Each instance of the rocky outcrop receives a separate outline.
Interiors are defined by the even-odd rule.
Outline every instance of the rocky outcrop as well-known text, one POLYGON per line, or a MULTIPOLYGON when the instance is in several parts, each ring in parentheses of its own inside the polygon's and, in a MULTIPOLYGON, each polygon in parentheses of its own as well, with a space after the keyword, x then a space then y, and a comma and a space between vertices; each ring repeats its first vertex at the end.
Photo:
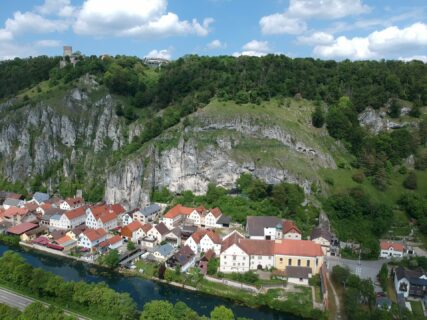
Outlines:
POLYGON ((393 129, 399 129, 409 124, 406 123, 401 123, 397 121, 392 120, 387 117, 387 112, 383 111, 374 110, 374 109, 370 107, 359 114, 358 119, 361 125, 365 127, 373 133, 377 134, 382 131, 385 131, 393 129))

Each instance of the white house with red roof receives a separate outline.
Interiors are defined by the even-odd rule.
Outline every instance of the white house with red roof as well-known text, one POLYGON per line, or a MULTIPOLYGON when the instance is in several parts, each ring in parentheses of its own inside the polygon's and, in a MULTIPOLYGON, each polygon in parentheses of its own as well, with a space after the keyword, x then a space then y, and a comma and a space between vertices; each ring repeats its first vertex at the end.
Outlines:
POLYGON ((76 209, 68 211, 63 213, 58 220, 52 219, 51 217, 51 225, 53 228, 60 229, 72 229, 80 225, 85 223, 86 219, 86 212, 85 208, 81 207, 76 209))
POLYGON ((209 250, 213 250, 217 256, 219 255, 221 250, 221 239, 219 235, 214 232, 210 230, 199 229, 195 232, 186 240, 185 245, 188 245, 196 254, 202 252, 206 252, 209 250))
POLYGON ((405 254, 405 248, 403 244, 402 243, 386 241, 381 241, 380 244, 380 258, 384 258, 388 259, 395 258, 400 258, 404 256, 405 254))
POLYGON ((84 206, 85 203, 83 198, 79 197, 75 197, 71 198, 68 198, 60 202, 60 209, 65 210, 69 210, 76 209, 80 207, 84 206))
POLYGON ((188 220, 192 222, 194 225, 199 226, 210 228, 213 228, 217 226, 218 221, 222 215, 222 211, 218 208, 214 208, 210 210, 206 210, 202 205, 201 207, 195 208, 188 217, 188 220))
POLYGON ((180 224, 186 220, 188 216, 189 216, 197 209, 185 207, 179 204, 169 210, 160 220, 162 222, 169 228, 167 229, 172 229, 180 224))
POLYGON ((139 240, 147 236, 147 233, 152 229, 152 225, 150 224, 142 224, 142 223, 138 221, 134 221, 132 222, 121 229, 121 235, 129 241, 131 241, 137 243, 139 242, 139 240))
POLYGON ((282 228, 283 239, 296 240, 301 240, 302 233, 301 232, 292 220, 287 220, 283 222, 283 230, 282 228))
POLYGON ((87 229, 79 235, 78 246, 91 249, 97 246, 102 242, 106 240, 108 236, 108 233, 103 229, 87 229))
POLYGON ((124 213, 125 211, 121 205, 97 205, 97 206, 86 208, 86 220, 85 222, 87 227, 94 229, 99 228, 103 228, 108 230, 116 228, 119 225, 120 215, 124 213))
POLYGON ((153 227, 147 232, 147 236, 152 238, 156 239, 157 244, 158 244, 165 240, 167 235, 170 233, 170 229, 165 224, 161 222, 153 227))

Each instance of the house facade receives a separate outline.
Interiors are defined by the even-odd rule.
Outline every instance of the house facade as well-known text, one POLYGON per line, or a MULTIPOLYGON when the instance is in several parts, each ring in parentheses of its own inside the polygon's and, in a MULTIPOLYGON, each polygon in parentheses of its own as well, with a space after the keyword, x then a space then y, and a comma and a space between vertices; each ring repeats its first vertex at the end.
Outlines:
POLYGON ((108 233, 103 229, 88 229, 79 235, 78 246, 90 249, 92 249, 107 239, 108 233))
POLYGON ((424 298, 427 294, 427 275, 422 268, 418 268, 413 270, 409 269, 400 266, 395 269, 394 276, 394 283, 396 292, 398 295, 401 294, 406 298, 410 297, 415 298, 424 298))
POLYGON ((80 197, 74 197, 72 198, 68 198, 60 203, 60 209, 65 210, 69 210, 76 209, 80 207, 84 206, 84 199, 80 197))
POLYGON ((380 258, 390 259, 393 258, 400 258, 404 256, 405 250, 404 245, 401 243, 385 241, 381 241, 380 244, 380 250, 381 248, 380 254, 380 258))
POLYGON ((321 245, 324 255, 330 255, 330 250, 332 239, 332 235, 329 231, 325 229, 320 227, 317 227, 312 230, 310 238, 312 241, 320 245, 321 245))
POLYGON ((177 226, 181 223, 185 221, 190 214, 194 212, 195 209, 182 206, 182 205, 179 204, 169 210, 160 220, 162 222, 170 229, 172 229, 177 226))

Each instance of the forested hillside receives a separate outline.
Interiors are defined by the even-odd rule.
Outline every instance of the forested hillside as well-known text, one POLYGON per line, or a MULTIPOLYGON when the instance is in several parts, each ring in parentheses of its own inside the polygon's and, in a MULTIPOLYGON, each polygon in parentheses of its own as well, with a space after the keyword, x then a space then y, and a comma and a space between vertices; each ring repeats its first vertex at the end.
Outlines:
POLYGON ((305 231, 313 221, 313 214, 301 207, 278 206, 272 185, 283 183, 298 184, 306 194, 310 209, 323 207, 331 219, 333 226, 343 240, 355 240, 366 244, 368 256, 378 250, 377 239, 392 230, 394 236, 404 236, 408 230, 395 229, 401 220, 407 226, 409 217, 418 223, 422 235, 427 229, 427 124, 425 107, 427 103, 427 65, 421 62, 381 61, 326 61, 310 59, 292 59, 285 56, 270 55, 263 57, 209 57, 185 56, 157 70, 146 67, 140 58, 120 56, 101 59, 94 56, 82 58, 76 65, 59 69, 59 58, 42 57, 2 62, 0 66, 0 168, 1 172, 0 189, 17 189, 23 193, 43 189, 68 195, 80 187, 91 200, 123 201, 130 206, 145 202, 169 188, 165 197, 170 200, 188 190, 200 195, 207 192, 209 183, 226 188, 218 191, 213 198, 203 199, 192 196, 175 200, 188 203, 202 201, 226 207, 240 221, 245 220, 241 212, 255 213, 271 208, 273 213, 284 216, 297 215, 305 231), (262 195, 256 198, 248 188, 240 190, 243 203, 227 197, 227 191, 235 188, 240 175, 250 173, 256 178, 254 188, 262 195), (365 124, 367 119, 374 123, 382 121, 389 125, 374 132, 365 124))

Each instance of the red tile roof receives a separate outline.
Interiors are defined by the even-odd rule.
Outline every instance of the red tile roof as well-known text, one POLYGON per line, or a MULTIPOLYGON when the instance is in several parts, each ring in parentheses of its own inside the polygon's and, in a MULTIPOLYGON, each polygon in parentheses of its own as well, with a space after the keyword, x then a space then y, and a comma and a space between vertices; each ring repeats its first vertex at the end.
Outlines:
POLYGON ((233 232, 226 236, 221 245, 221 252, 225 251, 226 250, 234 244, 237 244, 239 241, 239 239, 243 239, 244 238, 240 233, 233 231, 233 232))
POLYGON ((71 198, 68 198, 64 201, 67 202, 70 207, 74 207, 79 205, 83 205, 84 203, 84 199, 80 197, 75 197, 71 198))
POLYGON ((195 209, 182 206, 183 205, 178 204, 169 210, 164 216, 166 218, 173 219, 178 216, 181 215, 190 215, 195 209))
POLYGON ((297 256, 308 256, 312 257, 323 256, 323 252, 320 245, 309 240, 276 240, 274 246, 274 254, 286 255, 297 256))
POLYGON ((4 212, 4 216, 10 218, 15 217, 13 216, 19 215, 23 216, 27 214, 28 214, 29 210, 25 208, 10 207, 4 212))
POLYGON ((404 247, 403 244, 394 242, 382 241, 381 240, 380 245, 381 250, 389 250, 391 247, 395 251, 403 252, 404 251, 404 247))
POLYGON ((101 223, 106 223, 115 219, 117 219, 117 215, 113 212, 108 212, 103 214, 98 218, 103 222, 101 223))
POLYGON ((17 235, 20 235, 30 230, 37 228, 39 226, 36 224, 31 223, 25 222, 27 223, 22 223, 15 226, 9 228, 7 231, 9 233, 17 235))
POLYGON ((126 211, 121 204, 113 204, 109 206, 110 211, 112 211, 117 215, 118 215, 126 211))
POLYGON ((110 238, 107 240, 110 245, 116 244, 117 243, 121 241, 122 239, 120 235, 116 235, 114 236, 111 238, 110 238))
POLYGON ((221 239, 218 234, 210 230, 199 229, 194 233, 191 236, 196 243, 199 244, 202 238, 206 235, 211 239, 213 243, 217 244, 221 244, 221 239))
POLYGON ((72 210, 66 212, 65 214, 68 219, 71 220, 75 219, 82 216, 86 214, 86 208, 84 207, 79 207, 79 208, 72 210))
POLYGON ((142 223, 136 220, 135 220, 121 229, 121 235, 127 237, 127 238, 131 238, 134 232, 143 227, 142 223))
POLYGON ((107 235, 107 233, 104 229, 100 228, 101 229, 88 229, 83 232, 84 235, 92 242, 93 242, 107 235))
POLYGON ((62 245, 68 242, 72 241, 74 240, 70 237, 66 235, 54 241, 58 244, 61 245, 62 245))
POLYGON ((222 214, 221 210, 218 208, 214 208, 209 211, 214 215, 215 219, 216 218, 220 217, 222 214))
POLYGON ((298 228, 292 220, 286 220, 283 224, 283 234, 286 234, 290 232, 295 233, 301 234, 300 230, 298 228))
POLYGON ((249 255, 253 255, 270 256, 274 255, 274 241, 270 240, 262 240, 244 239, 240 239, 238 242, 238 246, 249 255))
POLYGON ((107 212, 108 212, 107 206, 105 205, 96 205, 98 206, 91 207, 90 210, 95 218, 96 220, 103 214, 107 212))

